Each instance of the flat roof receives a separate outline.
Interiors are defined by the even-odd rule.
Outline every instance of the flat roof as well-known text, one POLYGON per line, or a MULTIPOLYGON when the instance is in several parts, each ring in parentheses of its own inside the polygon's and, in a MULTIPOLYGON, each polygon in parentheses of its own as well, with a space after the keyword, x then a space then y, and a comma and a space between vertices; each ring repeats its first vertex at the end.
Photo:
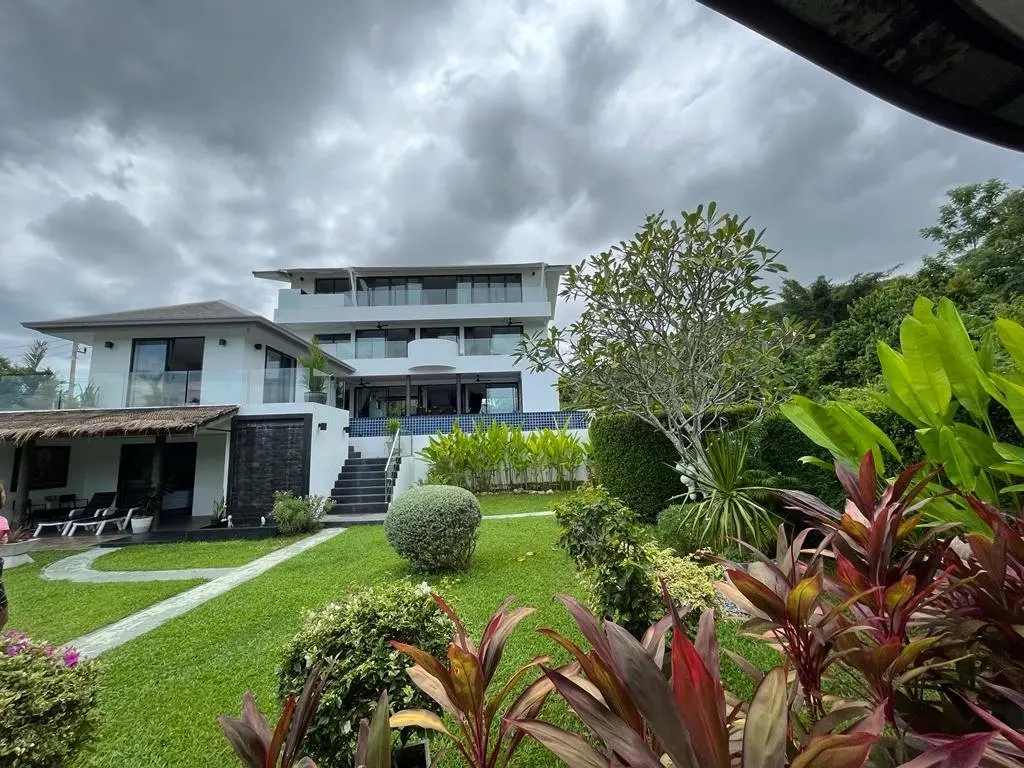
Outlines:
MULTIPOLYGON (((260 315, 223 300, 206 301, 89 315, 74 316, 43 321, 31 321, 21 323, 25 328, 56 336, 72 332, 114 328, 222 325, 252 325, 308 350, 309 342, 296 334, 260 315)), ((352 373, 355 369, 334 356, 327 355, 329 362, 343 372, 352 373)))
POLYGON ((342 265, 336 266, 283 268, 252 271, 253 276, 262 279, 290 282, 293 275, 310 276, 333 276, 350 272, 362 276, 382 276, 399 274, 413 276, 421 275, 498 274, 511 271, 523 271, 529 269, 543 269, 550 272, 563 273, 570 268, 571 264, 551 264, 543 262, 524 262, 520 263, 496 263, 465 265, 422 266, 418 265, 370 266, 352 266, 342 265))

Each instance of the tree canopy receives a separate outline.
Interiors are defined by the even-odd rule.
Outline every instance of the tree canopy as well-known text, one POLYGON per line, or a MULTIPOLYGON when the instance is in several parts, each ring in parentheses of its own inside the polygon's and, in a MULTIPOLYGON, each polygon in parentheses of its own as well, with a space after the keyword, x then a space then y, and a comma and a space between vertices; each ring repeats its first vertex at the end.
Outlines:
POLYGON ((894 271, 859 274, 844 282, 831 282, 822 275, 806 285, 786 279, 774 309, 811 331, 803 335, 797 349, 787 356, 787 367, 800 392, 809 395, 827 394, 834 388, 872 386, 881 374, 874 346, 878 340, 896 344, 902 318, 911 311, 916 297, 923 296, 936 301, 945 295, 963 309, 966 323, 978 327, 997 315, 1018 318, 1024 315, 1024 189, 1011 190, 1004 181, 994 180, 949 189, 935 225, 920 230, 923 237, 939 245, 938 251, 924 257, 921 266, 913 273, 896 275, 894 271))

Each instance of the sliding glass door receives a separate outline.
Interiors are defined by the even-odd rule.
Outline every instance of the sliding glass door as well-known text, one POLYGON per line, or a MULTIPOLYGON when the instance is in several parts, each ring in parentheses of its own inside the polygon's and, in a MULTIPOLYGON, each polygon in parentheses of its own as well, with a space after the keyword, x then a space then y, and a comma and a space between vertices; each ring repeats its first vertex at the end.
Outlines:
POLYGON ((134 339, 128 386, 128 407, 196 405, 201 403, 202 369, 205 339, 201 337, 183 337, 185 338, 134 339))

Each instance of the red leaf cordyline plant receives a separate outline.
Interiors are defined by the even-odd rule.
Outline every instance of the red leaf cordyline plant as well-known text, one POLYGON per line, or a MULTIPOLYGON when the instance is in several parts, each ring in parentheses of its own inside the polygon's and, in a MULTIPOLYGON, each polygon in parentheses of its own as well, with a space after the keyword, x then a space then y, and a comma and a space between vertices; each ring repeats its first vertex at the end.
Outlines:
POLYGON ((951 529, 950 525, 924 525, 919 497, 935 475, 922 476, 921 465, 908 468, 879 494, 873 454, 867 453, 856 475, 837 462, 836 473, 849 497, 842 514, 810 495, 791 491, 780 494, 790 507, 805 513, 825 536, 826 553, 835 558, 835 577, 826 577, 826 591, 842 610, 837 618, 840 629, 833 638, 841 663, 858 671, 867 685, 872 703, 882 705, 888 725, 896 725, 895 706, 898 695, 919 699, 928 695, 925 691, 937 671, 931 664, 948 661, 942 655, 951 642, 943 632, 933 632, 919 617, 944 591, 951 568, 941 568, 949 543, 941 535, 951 529), (917 623, 918 631, 911 637, 910 626, 917 623))
MULTIPOLYGON (((574 654, 578 665, 561 670, 545 669, 545 674, 604 750, 596 749, 587 739, 540 720, 522 719, 510 721, 569 765, 590 768, 629 766, 636 768, 713 768, 782 766, 833 768, 856 768, 863 765, 884 723, 879 711, 862 718, 842 733, 830 733, 826 722, 796 741, 793 736, 801 731, 794 713, 795 687, 782 667, 763 675, 750 705, 728 701, 719 676, 719 649, 711 610, 702 614, 694 643, 689 640, 676 609, 639 641, 621 627, 609 621, 603 627, 574 599, 561 596, 593 650, 586 654, 571 641, 547 629, 546 633, 574 654), (670 625, 673 630, 670 658, 670 679, 664 674, 665 632, 670 625)), ((855 717, 847 712, 846 722, 855 717)))
MULTIPOLYGON (((268 721, 258 708, 251 693, 243 695, 242 718, 220 717, 218 721, 235 754, 246 768, 318 768, 312 759, 299 755, 306 733, 319 705, 330 672, 317 667, 311 671, 298 702, 292 696, 286 703, 275 729, 271 731, 268 721)), ((358 738, 353 768, 391 768, 391 753, 392 739, 389 723, 388 695, 386 691, 381 694, 371 721, 364 718, 360 721, 358 738)))
MULTIPOLYGON (((517 671, 496 692, 487 696, 511 631, 535 609, 523 607, 509 610, 513 597, 509 597, 490 618, 484 630, 479 645, 475 646, 455 612, 439 595, 432 597, 456 625, 456 635, 448 649, 447 661, 440 660, 413 646, 397 642, 390 643, 393 647, 409 656, 415 663, 408 671, 411 680, 453 718, 457 726, 457 733, 451 733, 436 713, 422 709, 406 710, 391 716, 392 728, 416 727, 440 732, 448 736, 470 768, 504 768, 524 738, 520 731, 512 731, 504 719, 493 728, 503 703, 511 696, 524 676, 548 658, 539 657, 517 671)), ((507 718, 533 718, 538 714, 552 689, 551 682, 541 677, 528 686, 513 702, 504 713, 507 718)))
MULTIPOLYGON (((966 546, 948 549, 944 555, 946 564, 951 567, 950 577, 953 587, 939 597, 931 614, 937 625, 968 643, 972 654, 971 663, 962 665, 963 677, 974 681, 983 680, 1014 691, 1024 691, 1024 555, 1024 520, 1011 517, 972 496, 967 499, 976 513, 993 530, 993 535, 973 533, 966 536, 966 546)), ((1005 697, 992 697, 992 686, 978 686, 978 694, 996 708, 1004 706, 1005 697)))
MULTIPOLYGON (((825 715, 822 687, 823 678, 828 668, 838 660, 832 652, 839 635, 845 627, 841 616, 850 603, 835 605, 829 603, 824 592, 823 550, 819 548, 805 561, 800 558, 804 543, 811 531, 802 531, 791 543, 780 525, 775 561, 752 548, 756 560, 745 570, 726 562, 728 582, 716 585, 721 593, 744 610, 751 617, 744 625, 745 631, 770 634, 785 652, 800 684, 809 716, 815 722, 825 715)), ((741 659, 734 659, 743 667, 749 669, 741 659)))

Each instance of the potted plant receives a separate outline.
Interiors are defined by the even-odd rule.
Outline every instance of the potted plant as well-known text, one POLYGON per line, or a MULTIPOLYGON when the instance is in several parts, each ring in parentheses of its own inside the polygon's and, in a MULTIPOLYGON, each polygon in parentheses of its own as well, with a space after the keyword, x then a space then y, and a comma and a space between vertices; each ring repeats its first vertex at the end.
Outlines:
POLYGON ((307 390, 305 398, 307 402, 326 404, 327 400, 327 394, 326 390, 327 382, 328 359, 322 348, 318 338, 314 338, 309 344, 307 354, 299 358, 299 362, 303 369, 303 383, 307 390))
POLYGON ((397 418, 390 418, 387 423, 388 447, 388 454, 390 455, 392 449, 395 441, 401 429, 401 421, 397 418))
POLYGON ((29 552, 34 549, 39 539, 32 536, 31 527, 22 527, 8 533, 6 542, 0 545, 0 556, 4 561, 4 567, 8 569, 21 565, 33 562, 29 552))
POLYGON ((141 499, 131 520, 131 527, 133 534, 146 533, 150 531, 154 519, 161 510, 164 497, 166 493, 162 487, 152 486, 141 499))

